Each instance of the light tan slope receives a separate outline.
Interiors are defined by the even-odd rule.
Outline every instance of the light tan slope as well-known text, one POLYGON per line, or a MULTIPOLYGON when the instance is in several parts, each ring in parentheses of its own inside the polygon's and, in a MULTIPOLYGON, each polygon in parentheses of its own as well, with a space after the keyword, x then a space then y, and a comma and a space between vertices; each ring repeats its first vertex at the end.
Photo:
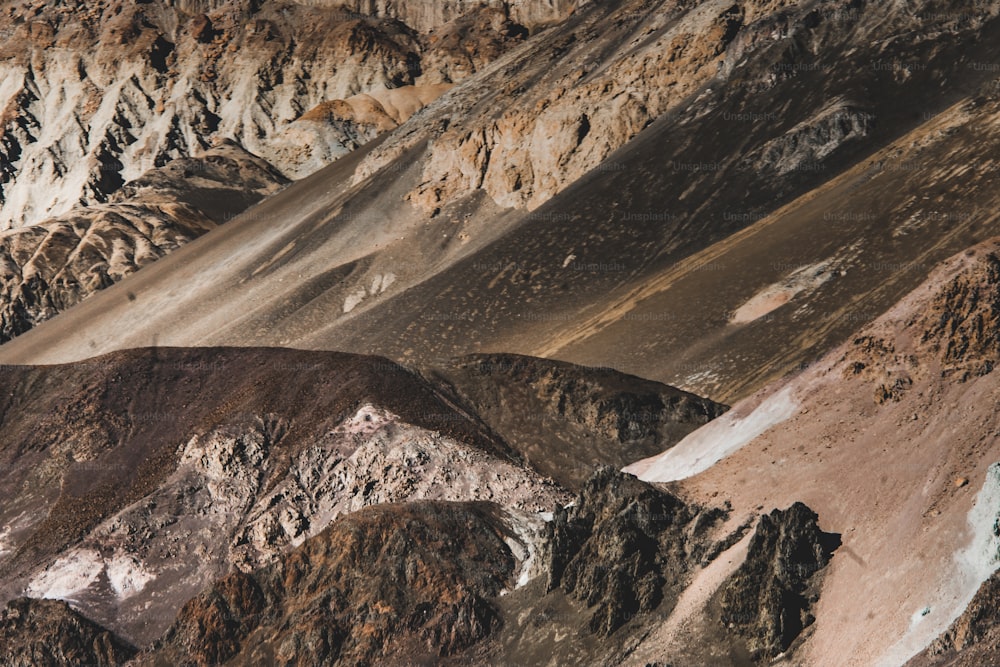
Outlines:
POLYGON ((980 584, 998 564, 996 536, 998 480, 986 470, 1000 459, 1000 415, 994 409, 1000 397, 1000 376, 993 369, 1000 357, 1000 240, 992 240, 959 255, 934 272, 927 282, 845 344, 789 382, 773 385, 735 407, 729 414, 699 430, 665 454, 627 468, 644 479, 665 481, 685 477, 678 488, 696 499, 708 499, 719 495, 731 499, 739 515, 802 501, 818 512, 824 530, 841 533, 843 541, 825 577, 812 633, 790 662, 807 665, 898 665, 932 641, 962 611, 980 584), (985 503, 972 513, 978 493, 985 503))

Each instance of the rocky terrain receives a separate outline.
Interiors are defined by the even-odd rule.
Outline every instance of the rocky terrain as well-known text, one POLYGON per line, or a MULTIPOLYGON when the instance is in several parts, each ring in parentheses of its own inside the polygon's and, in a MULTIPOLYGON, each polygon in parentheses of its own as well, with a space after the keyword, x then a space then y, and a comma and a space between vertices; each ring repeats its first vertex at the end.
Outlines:
MULTIPOLYGON (((528 580, 542 564, 535 542, 544 531, 545 517, 570 499, 570 493, 526 463, 503 423, 490 424, 479 404, 456 395, 450 385, 435 382, 384 359, 332 353, 266 349, 159 348, 109 355, 71 366, 1 368, 5 395, 0 401, 1 454, 0 484, 14 501, 4 504, 0 551, 3 596, 67 599, 89 619, 113 629, 126 643, 142 646, 161 635, 181 606, 215 578, 234 570, 249 572, 268 567, 342 518, 370 506, 415 501, 492 502, 521 565, 506 572, 528 580)), ((689 415, 663 404, 648 414, 672 436, 658 440, 661 447, 705 421, 704 413, 689 415)), ((582 413, 604 411, 608 419, 630 419, 627 406, 610 407, 584 386, 563 391, 582 413)), ((573 443, 554 421, 535 431, 535 441, 573 443)), ((495 378, 512 396, 523 395, 530 385, 528 378, 495 378)), ((596 464, 578 444, 579 459, 563 458, 578 471, 594 471, 596 464)), ((645 450, 627 440, 618 444, 621 458, 636 458, 645 450)), ((712 414, 721 407, 693 396, 687 398, 712 414)), ((644 388, 665 395, 681 393, 646 381, 644 388)), ((597 370, 594 377, 624 383, 628 379, 597 370)), ((585 382, 587 368, 572 371, 585 382)), ((542 367, 541 360, 521 360, 542 367)))
POLYGON ((518 355, 480 354, 457 359, 449 365, 433 369, 429 374, 441 378, 467 403, 475 406, 479 415, 538 470, 570 488, 575 488, 591 474, 595 465, 608 465, 619 468, 645 455, 662 452, 664 443, 676 442, 699 426, 719 416, 727 407, 665 385, 622 374, 609 368, 598 369, 518 355), (537 437, 540 431, 552 435, 543 441, 537 437))
POLYGON ((996 148, 1000 140, 1000 3, 755 0, 471 1, 400 3, 361 0, 91 3, 19 0, 0 9, 0 499, 0 662, 24 665, 695 665, 988 665, 997 651, 1000 472, 997 366, 1000 361, 1000 232, 996 148))
POLYGON ((280 190, 288 181, 262 160, 231 144, 209 149, 196 157, 179 158, 130 182, 110 196, 107 203, 75 208, 62 216, 33 225, 0 232, 0 343, 9 340, 219 225, 226 222, 256 202, 280 190))
MULTIPOLYGON (((935 269, 924 284, 811 367, 734 405, 726 415, 693 433, 662 455, 625 468, 648 482, 673 482, 694 501, 724 496, 732 501, 734 516, 756 514, 756 508, 804 502, 840 533, 842 543, 823 576, 821 598, 807 612, 818 621, 807 629, 808 639, 793 654, 803 664, 906 664, 951 664, 966 652, 971 665, 994 649, 985 623, 976 631, 979 615, 989 615, 992 576, 1000 563, 1000 547, 996 536, 998 479, 997 422, 992 406, 999 389, 992 364, 994 331, 989 325, 998 288, 993 276, 999 242, 995 239, 964 251, 935 269)), ((654 645, 671 646, 665 635, 654 645)))
MULTIPOLYGON (((707 552, 726 512, 686 505, 682 500, 605 467, 587 481, 573 505, 542 521, 542 528, 526 538, 520 516, 494 503, 423 501, 405 504, 382 503, 342 516, 320 532, 282 554, 274 563, 248 571, 233 569, 178 608, 170 628, 140 651, 70 610, 65 603, 22 599, 11 602, 0 622, 0 629, 10 640, 7 652, 16 657, 68 649, 46 637, 57 636, 70 648, 93 646, 101 665, 129 659, 128 664, 330 664, 511 662, 515 664, 564 664, 565 659, 589 659, 580 649, 589 646, 616 661, 628 654, 628 645, 649 631, 650 623, 668 616, 699 560, 691 556, 707 552), (28 609, 38 617, 62 619, 83 630, 51 632, 41 637, 25 631, 28 609), (554 608, 575 610, 554 615, 554 608)), ((789 572, 794 581, 817 569, 817 562, 801 550, 802 541, 814 540, 820 568, 830 556, 817 542, 815 515, 797 505, 780 518, 781 536, 775 541, 763 516, 745 564, 732 586, 754 591, 772 590, 775 572, 789 572)), ((714 618, 714 630, 739 645, 746 635, 766 639, 779 632, 794 640, 795 631, 762 618, 767 614, 782 620, 799 610, 782 598, 762 596, 759 633, 725 631, 725 617, 714 618)), ((51 664, 68 664, 59 655, 51 664)))
POLYGON ((0 358, 8 362, 66 362, 117 349, 158 344, 260 345, 375 352, 419 366, 467 354, 508 352, 613 368, 731 403, 816 359, 917 286, 937 262, 996 233, 996 72, 996 8, 987 2, 972 12, 928 2, 905 8, 891 3, 741 3, 652 4, 635 2, 583 4, 563 21, 528 35, 396 129, 258 205, 244 217, 157 262, 124 286, 87 300, 57 324, 30 332, 0 349, 0 358), (179 289, 174 276, 193 264, 202 269, 179 289))
MULTIPOLYGON (((401 122, 452 84, 475 72, 527 34, 527 28, 510 19, 507 12, 464 3, 434 16, 398 16, 384 7, 353 8, 340 3, 252 2, 237 0, 218 2, 63 2, 26 0, 5 4, 0 27, 0 229, 36 223, 76 206, 103 203, 125 183, 176 158, 192 156, 225 138, 270 161, 287 176, 299 179, 401 122), (461 42, 452 36, 457 29, 468 40, 461 42)), ((522 12, 534 24, 542 19, 522 12)))
POLYGON ((111 633, 75 613, 66 602, 53 600, 37 600, 22 598, 10 602, 0 614, 0 636, 3 640, 2 657, 5 664, 20 667, 38 666, 51 667, 62 665, 95 665, 106 667, 122 664, 137 653, 135 648, 121 641, 111 633))

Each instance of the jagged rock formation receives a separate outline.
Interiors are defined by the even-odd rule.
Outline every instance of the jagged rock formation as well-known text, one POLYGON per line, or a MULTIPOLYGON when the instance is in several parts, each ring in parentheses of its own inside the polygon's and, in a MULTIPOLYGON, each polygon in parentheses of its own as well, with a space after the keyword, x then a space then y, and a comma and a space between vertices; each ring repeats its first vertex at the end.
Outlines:
POLYGON ((724 626, 744 638, 751 656, 762 662, 768 662, 789 649, 804 629, 815 621, 810 609, 817 598, 813 576, 828 564, 832 550, 837 544, 821 532, 817 524, 818 516, 802 503, 796 503, 785 511, 775 510, 769 515, 762 515, 749 545, 746 560, 722 586, 720 595, 721 619, 724 626))
POLYGON ((431 31, 465 16, 477 9, 487 7, 504 16, 508 16, 519 24, 531 28, 556 22, 567 17, 580 2, 576 0, 449 0, 429 4, 419 3, 396 3, 385 0, 295 0, 300 4, 315 6, 326 6, 343 7, 365 15, 395 18, 420 31, 431 31))
POLYGON ((108 203, 76 208, 63 216, 28 227, 0 232, 0 343, 9 340, 199 236, 243 211, 249 206, 281 189, 288 181, 266 163, 232 144, 211 148, 197 157, 179 158, 128 183, 108 198, 108 203))
POLYGON ((450 366, 435 368, 436 373, 445 379, 461 397, 536 468, 569 488, 578 487, 601 464, 620 468, 639 458, 663 451, 666 447, 724 412, 725 406, 661 384, 622 374, 612 369, 594 369, 560 362, 517 355, 481 354, 458 359, 450 366), (537 436, 539 430, 554 434, 556 441, 540 441, 537 436))
MULTIPOLYGON (((485 13, 482 20, 455 10, 454 21, 472 21, 478 27, 467 44, 438 40, 391 17, 364 15, 334 7, 318 8, 287 2, 131 3, 108 0, 100 2, 14 3, 0 17, 6 47, 0 49, 0 164, 0 229, 34 223, 80 204, 104 203, 122 184, 170 160, 195 154, 221 138, 233 139, 248 150, 275 162, 286 175, 299 177, 367 141, 380 128, 368 118, 335 118, 312 129, 292 122, 318 105, 377 90, 461 80, 522 37, 507 18, 484 18, 492 11, 469 5, 470 14, 485 13), (318 143, 314 151, 290 152, 290 143, 307 139, 318 143), (424 76, 422 58, 430 54, 428 76, 424 76)), ((426 90, 409 96, 418 107, 430 98, 426 90)))
MULTIPOLYGON (((506 67, 504 95, 524 90, 528 81, 533 84, 519 107, 464 119, 434 138, 436 159, 425 165, 421 184, 409 194, 414 205, 431 212, 480 188, 501 206, 536 208, 602 161, 640 131, 715 76, 725 58, 726 49, 742 25, 744 16, 728 8, 721 10, 711 5, 694 10, 673 0, 649 6, 631 3, 583 15, 571 28, 542 47, 551 55, 540 72, 541 58, 528 65, 524 60, 506 67), (637 48, 615 58, 607 58, 607 43, 628 44, 637 48), (558 57, 556 68, 549 63, 558 57)), ((370 166, 362 168, 359 177, 399 150, 399 143, 413 140, 404 138, 374 155, 370 166)))
POLYGON ((990 252, 978 260, 973 270, 964 272, 943 289, 919 324, 924 330, 920 341, 931 346, 940 354, 942 364, 949 370, 961 370, 983 374, 991 372, 1000 359, 1000 257, 990 252))
POLYGON ((662 603, 672 605, 683 585, 689 564, 685 532, 695 515, 681 500, 606 466, 589 478, 574 505, 557 510, 551 524, 552 555, 548 573, 548 590, 559 587, 594 610, 588 624, 590 632, 608 637, 636 614, 652 611, 662 603))
POLYGON ((4 434, 0 488, 18 501, 0 508, 6 529, 0 542, 0 596, 71 597, 86 616, 139 643, 158 637, 182 603, 236 564, 251 569, 323 530, 338 515, 373 503, 434 498, 454 500, 490 499, 531 512, 566 500, 567 494, 516 463, 513 453, 474 416, 460 411, 432 385, 383 359, 274 350, 160 350, 114 355, 78 367, 4 368, 0 420, 4 434))
POLYGON ((854 339, 850 350, 844 358, 849 362, 844 376, 859 376, 873 383, 875 402, 898 401, 914 386, 914 381, 932 375, 954 377, 963 382, 990 374, 1000 361, 1000 260, 995 239, 946 262, 940 270, 944 277, 940 284, 935 283, 933 294, 921 295, 927 300, 919 312, 906 313, 892 317, 892 326, 869 327, 854 339), (905 333, 900 337, 899 326, 905 333), (902 337, 906 344, 898 344, 902 337))
POLYGON ((22 598, 9 602, 0 614, 0 662, 11 667, 62 667, 72 665, 91 665, 95 667, 117 667, 135 655, 136 649, 109 632, 73 611, 66 602, 54 600, 37 600, 22 598))
POLYGON ((250 575, 235 573, 216 582, 211 589, 186 604, 165 637, 136 660, 135 664, 254 665, 265 656, 276 664, 316 664, 339 665, 421 663, 459 654, 494 631, 501 621, 491 601, 505 587, 516 563, 504 540, 508 531, 496 507, 484 504, 417 503, 410 505, 382 505, 353 513, 283 557, 278 564, 250 575))
MULTIPOLYGON (((369 506, 425 500, 493 502, 504 510, 518 567, 517 586, 523 586, 541 573, 547 552, 543 517, 572 498, 566 491, 525 464, 517 450, 477 412, 480 407, 454 394, 452 387, 378 358, 284 350, 159 348, 112 355, 65 367, 3 367, 0 374, 9 392, 0 398, 0 426, 5 434, 0 454, 0 490, 19 500, 0 508, 7 529, 0 537, 0 596, 73 598, 75 609, 141 646, 160 635, 181 605, 215 578, 233 570, 249 573, 268 567, 336 522, 369 506)), ((609 633, 625 618, 652 605, 662 560, 683 569, 674 552, 639 556, 647 575, 639 608, 614 608, 613 589, 583 593, 589 587, 613 586, 613 582, 595 582, 580 551, 604 550, 622 560, 620 576, 630 567, 631 535, 637 530, 663 541, 673 523, 661 514, 676 507, 678 527, 692 516, 673 499, 607 468, 595 478, 582 503, 584 514, 563 512, 557 521, 594 531, 594 538, 561 555, 560 582, 575 594, 601 603, 600 633, 609 633)), ((581 387, 609 386, 628 394, 629 377, 577 368, 571 372, 581 387)), ((565 442, 576 452, 588 451, 552 423, 535 431, 538 442, 565 442)), ((635 379, 636 389, 673 397, 675 391, 635 379)), ((499 374, 488 381, 525 387, 530 379, 499 374)), ((711 405, 695 396, 685 396, 692 404, 711 405)), ((521 362, 541 368, 544 362, 522 358, 521 362)))

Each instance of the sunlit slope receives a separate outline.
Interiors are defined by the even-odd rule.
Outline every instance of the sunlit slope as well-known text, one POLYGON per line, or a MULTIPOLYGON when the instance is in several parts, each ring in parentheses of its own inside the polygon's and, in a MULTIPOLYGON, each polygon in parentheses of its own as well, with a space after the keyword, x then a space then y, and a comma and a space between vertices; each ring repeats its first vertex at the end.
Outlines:
MULTIPOLYGON (((942 25, 932 39, 898 39, 915 25, 942 20, 877 7, 848 18, 802 13, 785 15, 784 35, 749 48, 775 17, 745 27, 718 78, 709 80, 582 178, 533 210, 500 207, 486 185, 444 195, 436 210, 423 209, 428 176, 446 156, 440 127, 446 115, 461 111, 460 124, 485 123, 501 111, 474 106, 493 75, 510 70, 532 91, 550 51, 532 43, 444 97, 383 141, 293 186, 233 222, 0 349, 3 362, 71 361, 109 350, 147 345, 268 345, 375 352, 418 365, 478 351, 510 351, 615 367, 729 402, 815 357, 918 284, 938 260, 996 233, 997 86, 987 63, 995 59, 996 20, 942 25), (397 156, 369 177, 361 177, 388 153, 397 156)), ((516 95, 505 102, 507 112, 530 114, 516 95)), ((552 31, 552 39, 581 25, 572 21, 552 31)), ((608 63, 621 58, 608 44, 608 63)))

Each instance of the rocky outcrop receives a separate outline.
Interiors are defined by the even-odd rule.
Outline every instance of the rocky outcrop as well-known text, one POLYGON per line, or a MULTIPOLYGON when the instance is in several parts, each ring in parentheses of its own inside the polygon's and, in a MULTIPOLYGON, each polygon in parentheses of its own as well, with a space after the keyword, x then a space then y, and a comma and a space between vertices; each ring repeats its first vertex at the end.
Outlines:
POLYGON ((748 154, 743 161, 744 168, 764 170, 782 175, 797 171, 821 169, 823 160, 847 142, 862 139, 868 136, 875 121, 874 114, 838 100, 813 117, 802 122, 781 135, 765 143, 758 149, 748 154))
POLYGON ((117 190, 104 204, 76 208, 69 213, 37 225, 0 232, 0 343, 5 342, 112 284, 242 212, 252 204, 282 188, 288 181, 262 160, 233 145, 223 145, 208 150, 196 157, 180 158, 147 173, 117 190))
POLYGON ((769 661, 788 650, 804 629, 813 623, 812 606, 818 598, 814 576, 828 564, 833 550, 839 543, 837 537, 825 534, 818 527, 818 516, 802 503, 796 503, 786 510, 774 510, 768 515, 762 515, 750 542, 745 561, 720 589, 721 621, 725 627, 744 639, 751 656, 758 661, 769 661))
POLYGON ((343 518, 281 559, 278 564, 250 575, 234 573, 216 582, 211 589, 186 604, 165 637, 136 660, 136 665, 173 664, 210 665, 225 661, 234 665, 259 664, 260 656, 267 655, 277 664, 316 664, 339 665, 417 663, 457 655, 491 634, 502 622, 493 602, 513 573, 515 561, 504 540, 508 531, 495 506, 485 504, 425 503, 407 505, 380 505, 343 518))
POLYGON ((285 550, 311 536, 335 518, 372 505, 420 500, 491 501, 508 508, 533 513, 543 512, 568 499, 568 495, 550 481, 524 470, 521 466, 472 449, 453 439, 405 423, 397 416, 367 404, 356 413, 292 460, 286 476, 258 494, 253 506, 242 508, 243 524, 232 539, 231 560, 245 571, 272 561, 285 550))
POLYGON ((294 0, 299 4, 328 7, 343 7, 364 15, 398 19, 420 31, 431 31, 483 8, 488 8, 512 19, 523 26, 537 27, 556 22, 569 16, 581 1, 575 0, 447 0, 431 3, 397 3, 390 0, 294 0))
POLYGON ((673 606, 692 566, 688 555, 694 544, 688 539, 687 528, 697 514, 677 498, 642 482, 632 476, 605 467, 598 470, 586 483, 574 503, 556 511, 550 526, 551 554, 547 575, 547 589, 559 588, 592 609, 588 625, 590 632, 602 637, 608 637, 636 615, 654 610, 662 604, 673 606))
POLYGON ((344 100, 334 100, 323 102, 307 111, 289 124, 272 139, 266 151, 268 158, 281 167, 283 173, 292 178, 303 178, 405 122, 411 115, 449 89, 452 83, 404 86, 390 90, 373 91, 352 96, 344 100))
MULTIPOLYGON (((583 8, 543 45, 518 53, 521 57, 503 68, 506 95, 527 95, 518 109, 501 109, 464 118, 433 137, 434 159, 425 164, 422 183, 410 193, 410 200, 429 213, 480 189, 501 206, 536 209, 665 114, 691 102, 692 97, 710 93, 757 55, 774 67, 763 67, 769 77, 789 75, 781 66, 786 55, 771 46, 779 39, 801 45, 789 58, 803 60, 825 32, 859 20, 864 10, 843 15, 764 1, 741 4, 664 2, 652 3, 629 2, 599 11, 592 5, 583 8), (617 50, 607 49, 607 43, 628 44, 617 50), (543 70, 537 65, 548 59, 543 70)), ((818 110, 813 118, 786 129, 757 150, 753 164, 781 174, 813 167, 846 143, 866 137, 875 117, 840 100, 841 107, 818 110)), ((388 145, 357 172, 358 181, 399 155, 415 138, 400 137, 400 145, 388 145)), ((777 114, 730 112, 733 122, 784 124, 777 114)), ((738 158, 731 163, 746 167, 738 158)))
POLYGON ((948 261, 938 271, 938 278, 922 292, 909 298, 920 300, 920 307, 902 317, 892 313, 887 322, 865 328, 855 338, 851 349, 845 357, 847 365, 845 376, 859 375, 873 382, 875 402, 899 401, 918 379, 933 375, 953 377, 962 382, 990 374, 1000 362, 1000 259, 996 241, 991 239, 948 261))
MULTIPOLYGON (((328 124, 295 121, 319 105, 383 90, 460 81, 524 37, 523 32, 503 14, 471 4, 449 14, 448 20, 470 22, 469 42, 461 42, 447 36, 462 25, 439 25, 440 37, 416 30, 385 13, 383 19, 331 5, 321 8, 286 2, 125 2, 107 0, 10 7, 0 19, 0 29, 6 36, 0 58, 0 229, 36 223, 78 205, 104 203, 122 184, 175 158, 192 156, 221 139, 229 139, 272 162, 288 176, 300 178, 371 138, 378 128, 362 119, 340 119, 328 124), (315 141, 314 150, 293 151, 293 143, 315 141)), ((422 105, 428 98, 414 95, 422 105)))
POLYGON ((954 369, 960 368, 982 374, 989 373, 1000 360, 1000 256, 991 252, 978 259, 974 265, 943 287, 931 305, 931 310, 923 316, 920 325, 924 329, 920 341, 937 351, 944 366, 954 369))
POLYGON ((248 569, 272 560, 327 527, 337 516, 379 502, 437 498, 455 500, 491 499, 530 512, 566 501, 567 495, 517 462, 507 447, 472 416, 455 409, 436 387, 384 359, 275 350, 159 349, 122 353, 74 366, 0 369, 7 392, 0 400, 0 492, 20 499, 0 509, 5 530, 0 537, 0 596, 8 600, 18 596, 70 598, 82 613, 139 645, 160 635, 181 605, 214 579, 240 564, 248 569))
POLYGON ((136 653, 136 649, 113 634, 76 613, 63 601, 20 598, 9 602, 0 615, 0 662, 11 667, 69 667, 81 665, 91 665, 95 667, 114 667, 123 664, 136 653))
POLYGON ((461 397, 536 468, 569 488, 577 488, 600 464, 620 468, 636 460, 662 452, 692 431, 723 413, 727 407, 662 384, 627 375, 608 368, 592 368, 551 360, 508 354, 479 354, 457 359, 449 366, 435 369, 461 397), (539 430, 551 434, 551 440, 539 438, 539 430))

